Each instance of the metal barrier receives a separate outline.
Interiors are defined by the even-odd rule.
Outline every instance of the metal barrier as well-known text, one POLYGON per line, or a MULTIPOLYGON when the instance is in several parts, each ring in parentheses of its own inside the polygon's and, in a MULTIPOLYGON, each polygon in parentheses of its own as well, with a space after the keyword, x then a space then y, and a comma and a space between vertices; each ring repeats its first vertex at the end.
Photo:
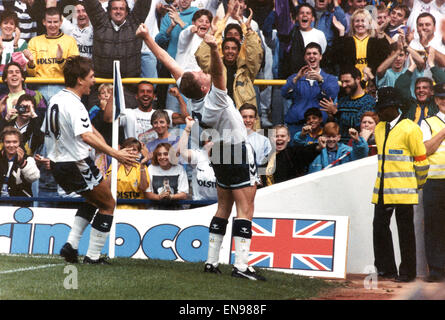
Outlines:
MULTIPOLYGON (((155 84, 176 84, 175 80, 172 78, 123 78, 122 81, 123 84, 136 84, 143 80, 151 82, 155 84)), ((45 83, 48 84, 64 84, 64 78, 51 78, 31 77, 27 77, 24 83, 33 84, 45 83)), ((255 79, 254 84, 259 86, 262 85, 276 85, 280 86, 286 84, 286 80, 264 79, 255 79)), ((96 83, 100 84, 101 83, 113 83, 113 79, 101 78, 96 78, 96 83)), ((4 83, 3 82, 0 78, 0 83, 4 83)))
MULTIPOLYGON (((3 202, 65 202, 70 203, 85 202, 85 199, 82 197, 15 197, 12 196, 5 198, 0 197, 0 203, 3 202)), ((165 204, 166 202, 159 201, 146 199, 117 199, 117 204, 161 204, 159 203, 165 204)), ((173 202, 174 204, 183 205, 189 204, 198 205, 210 205, 218 202, 215 200, 178 200, 173 202)))

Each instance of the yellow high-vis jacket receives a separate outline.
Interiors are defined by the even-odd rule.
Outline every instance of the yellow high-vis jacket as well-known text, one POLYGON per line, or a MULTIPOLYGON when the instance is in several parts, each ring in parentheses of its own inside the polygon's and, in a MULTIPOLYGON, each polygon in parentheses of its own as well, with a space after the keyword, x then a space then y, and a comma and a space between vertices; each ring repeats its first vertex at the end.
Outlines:
POLYGON ((422 188, 426 181, 428 176, 429 164, 426 154, 426 149, 423 142, 423 135, 418 125, 409 119, 401 119, 390 131, 387 137, 385 137, 386 127, 386 121, 379 122, 375 129, 375 137, 378 153, 378 173, 373 193, 372 202, 376 204, 379 202, 379 192, 383 193, 383 204, 418 204, 418 189, 422 188))
MULTIPOLYGON (((428 174, 428 179, 445 179, 445 140, 443 140, 438 148, 435 153, 431 154, 428 159, 430 166, 428 174)), ((436 135, 445 127, 445 123, 437 116, 433 116, 426 119, 425 120, 429 126, 431 130, 432 138, 436 135)))

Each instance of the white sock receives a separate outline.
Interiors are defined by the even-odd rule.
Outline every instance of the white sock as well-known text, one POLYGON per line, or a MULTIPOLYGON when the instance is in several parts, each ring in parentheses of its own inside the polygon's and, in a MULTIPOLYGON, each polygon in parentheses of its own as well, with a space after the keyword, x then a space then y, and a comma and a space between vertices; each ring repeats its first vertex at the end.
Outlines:
POLYGON ((235 256, 234 267, 241 271, 245 271, 247 269, 248 265, 248 261, 250 249, 251 239, 242 237, 234 236, 233 239, 234 239, 235 247, 235 256))
POLYGON ((109 232, 102 232, 92 227, 91 230, 90 235, 90 239, 88 249, 86 256, 88 256, 90 259, 95 260, 99 259, 102 250, 106 242, 109 232))
POLYGON ((224 235, 212 233, 209 233, 208 257, 206 263, 212 264, 214 267, 218 266, 219 262, 220 251, 224 236, 224 235))
POLYGON ((84 218, 79 216, 75 216, 73 225, 69 234, 67 242, 70 243, 73 248, 77 250, 80 240, 85 229, 88 226, 89 222, 84 218))

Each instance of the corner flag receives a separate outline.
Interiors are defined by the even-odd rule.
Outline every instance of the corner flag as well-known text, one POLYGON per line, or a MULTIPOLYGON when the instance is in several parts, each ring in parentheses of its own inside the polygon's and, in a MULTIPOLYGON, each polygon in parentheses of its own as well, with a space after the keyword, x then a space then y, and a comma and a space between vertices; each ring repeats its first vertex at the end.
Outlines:
POLYGON ((120 61, 114 61, 113 72, 113 96, 114 94, 113 112, 114 120, 116 120, 119 116, 125 109, 125 102, 122 81, 120 71, 120 61))
MULTIPOLYGON (((118 149, 119 136, 119 116, 124 112, 125 108, 125 102, 122 81, 120 71, 120 61, 113 61, 113 112, 112 135, 112 146, 114 149, 118 149)), ((111 166, 111 192, 115 200, 117 200, 117 175, 118 163, 116 159, 112 157, 111 166)), ((109 236, 109 245, 108 256, 113 259, 115 255, 115 237, 116 235, 115 224, 113 224, 109 236)))

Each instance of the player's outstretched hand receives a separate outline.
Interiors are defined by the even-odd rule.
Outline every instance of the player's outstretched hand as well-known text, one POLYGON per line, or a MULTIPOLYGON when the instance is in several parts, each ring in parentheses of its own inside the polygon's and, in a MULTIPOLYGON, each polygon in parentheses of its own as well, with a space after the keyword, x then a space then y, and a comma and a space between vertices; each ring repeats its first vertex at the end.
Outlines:
POLYGON ((119 150, 118 151, 117 149, 115 158, 117 159, 119 163, 126 165, 134 166, 139 162, 137 161, 139 156, 140 155, 132 153, 132 148, 124 148, 119 150))

